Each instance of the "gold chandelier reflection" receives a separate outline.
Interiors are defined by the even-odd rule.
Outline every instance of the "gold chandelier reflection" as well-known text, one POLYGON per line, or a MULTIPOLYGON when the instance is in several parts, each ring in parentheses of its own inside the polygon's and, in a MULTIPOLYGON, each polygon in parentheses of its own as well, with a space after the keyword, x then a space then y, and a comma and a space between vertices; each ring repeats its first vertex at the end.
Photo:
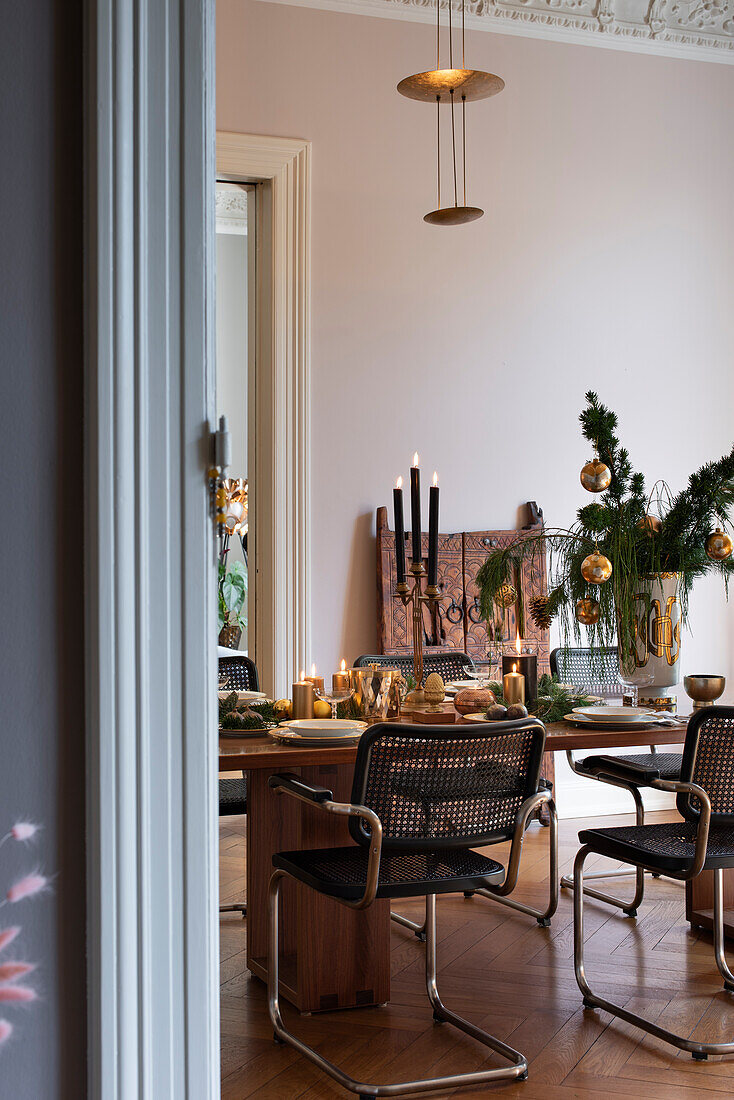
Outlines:
POLYGON ((447 225, 463 224, 481 218, 484 212, 481 208, 467 205, 466 192, 466 103, 488 98, 499 93, 505 86, 503 79, 490 72, 465 68, 465 0, 461 0, 461 46, 462 68, 454 68, 452 0, 448 0, 448 28, 449 68, 440 68, 440 45, 441 34, 440 11, 441 0, 436 0, 436 69, 404 78, 397 86, 398 92, 408 98, 423 102, 435 102, 437 107, 437 208, 425 215, 424 220, 430 224, 447 225), (453 205, 441 206, 441 104, 450 105, 453 199, 453 205), (462 204, 459 203, 455 106, 458 99, 461 103, 462 204))

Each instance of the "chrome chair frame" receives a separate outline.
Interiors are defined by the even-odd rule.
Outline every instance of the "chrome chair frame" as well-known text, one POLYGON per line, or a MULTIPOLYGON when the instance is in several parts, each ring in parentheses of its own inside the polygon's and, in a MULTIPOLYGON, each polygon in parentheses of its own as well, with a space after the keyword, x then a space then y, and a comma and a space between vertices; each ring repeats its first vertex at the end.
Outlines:
MULTIPOLYGON (((632 899, 626 900, 588 886, 584 886, 585 896, 619 907, 628 917, 636 917, 644 896, 644 870, 638 867, 632 870, 605 870, 586 873, 584 879, 590 881, 631 878, 635 878, 635 891, 632 899)), ((592 779, 629 791, 635 802, 636 826, 644 826, 644 807, 638 787, 621 779, 606 775, 597 775, 592 779)), ((573 772, 585 779, 593 778, 579 769, 571 750, 566 750, 567 761, 573 772)), ((574 875, 566 875, 561 878, 561 886, 566 889, 575 890, 574 875)), ((656 873, 652 877, 660 877, 656 873)))
MULTIPOLYGON (((689 1051, 695 1060, 706 1060, 709 1054, 722 1055, 734 1053, 734 1043, 708 1043, 696 1041, 674 1033, 643 1017, 594 993, 589 984, 585 969, 583 916, 584 898, 584 863, 592 848, 585 844, 577 854, 574 865, 574 966, 577 983, 582 993, 584 1008, 599 1008, 661 1039, 682 1050, 689 1051)), ((696 877, 703 869, 705 863, 711 814, 711 802, 705 790, 697 783, 653 780, 649 786, 665 791, 696 796, 701 805, 692 866, 684 873, 668 873, 666 877, 686 881, 696 877)), ((723 919, 723 870, 714 869, 714 902, 713 913, 715 960, 727 991, 734 992, 734 977, 726 961, 723 919)))
MULTIPOLYGON (((558 820, 556 807, 550 791, 544 788, 526 801, 518 812, 515 825, 505 879, 501 886, 465 892, 464 897, 469 898, 477 895, 533 917, 541 927, 549 927, 558 906, 559 896, 558 852, 558 820), (549 841, 549 871, 550 875, 548 904, 543 911, 507 897, 517 886, 524 836, 529 820, 542 804, 547 804, 550 818, 549 841)), ((426 922, 415 922, 391 910, 391 920, 412 931, 422 942, 426 942, 426 922)))
MULTIPOLYGON (((502 1080, 526 1080, 528 1075, 528 1062, 521 1053, 445 1007, 440 997, 437 981, 436 952, 436 895, 426 895, 426 988, 435 1023, 449 1023, 467 1035, 509 1060, 512 1066, 382 1085, 359 1082, 304 1042, 286 1028, 279 1008, 279 975, 278 926, 280 885, 287 872, 276 868, 271 878, 269 889, 268 1005, 275 1040, 290 1045, 347 1090, 363 1096, 397 1096, 438 1091, 502 1080)), ((326 792, 310 787, 305 782, 291 783, 287 786, 273 786, 276 792, 294 797, 327 813, 343 816, 361 817, 370 825, 371 837, 364 895, 357 901, 334 899, 350 908, 361 910, 372 904, 377 893, 382 845, 382 826, 378 815, 365 806, 337 802, 319 797, 326 792)))

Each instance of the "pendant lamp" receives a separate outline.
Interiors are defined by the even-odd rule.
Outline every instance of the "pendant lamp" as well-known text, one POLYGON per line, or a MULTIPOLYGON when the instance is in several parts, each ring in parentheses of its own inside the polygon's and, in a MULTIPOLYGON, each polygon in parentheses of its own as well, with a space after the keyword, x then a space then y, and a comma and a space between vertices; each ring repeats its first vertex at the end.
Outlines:
POLYGON ((479 207, 467 205, 466 192, 466 103, 488 98, 499 93, 506 86, 501 78, 491 73, 465 67, 465 0, 461 0, 460 14, 461 50, 461 68, 454 68, 452 0, 448 0, 448 40, 449 68, 440 68, 441 38, 440 0, 436 0, 436 69, 404 78, 397 86, 398 92, 406 97, 423 102, 435 102, 437 110, 437 208, 424 215, 425 222, 438 225, 455 225, 473 221, 483 216, 484 211, 479 207), (453 205, 441 205, 441 105, 450 106, 453 205), (455 106, 461 104, 461 154, 462 204, 459 203, 455 106))

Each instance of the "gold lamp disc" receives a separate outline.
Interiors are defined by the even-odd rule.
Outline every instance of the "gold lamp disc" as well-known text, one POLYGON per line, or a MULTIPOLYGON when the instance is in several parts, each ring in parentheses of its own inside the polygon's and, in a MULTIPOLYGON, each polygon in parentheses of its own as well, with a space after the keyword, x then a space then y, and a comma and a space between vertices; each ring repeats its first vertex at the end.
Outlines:
POLYGON ((441 225, 454 225, 463 224, 474 221, 482 217, 484 212, 481 208, 466 206, 453 206, 433 210, 424 216, 424 221, 430 224, 441 225))
POLYGON ((582 624, 588 626, 592 625, 598 622, 600 617, 600 606, 598 602, 592 599, 579 599, 576 604, 575 613, 577 620, 582 624))
POLYGON ((513 605, 517 599, 517 593, 513 585, 505 582, 498 590, 494 597, 494 601, 497 606, 507 609, 513 605))
POLYGON ((719 527, 713 533, 708 536, 705 546, 705 551, 710 560, 717 561, 723 561, 727 559, 731 556, 733 547, 732 540, 730 536, 719 527))
POLYGON ((586 583, 599 584, 605 583, 611 577, 612 571, 612 564, 607 557, 597 551, 587 556, 582 563, 581 568, 581 573, 586 583))
POLYGON ((607 489, 611 482, 612 476, 609 467, 598 459, 594 459, 586 463, 583 467, 580 474, 580 480, 583 487, 588 491, 592 493, 598 493, 607 489))
POLYGON ((505 85, 503 79, 494 74, 478 70, 449 68, 429 71, 406 77, 396 86, 399 93, 409 98, 420 101, 450 103, 453 94, 454 101, 464 100, 470 102, 488 98, 501 92, 505 85))

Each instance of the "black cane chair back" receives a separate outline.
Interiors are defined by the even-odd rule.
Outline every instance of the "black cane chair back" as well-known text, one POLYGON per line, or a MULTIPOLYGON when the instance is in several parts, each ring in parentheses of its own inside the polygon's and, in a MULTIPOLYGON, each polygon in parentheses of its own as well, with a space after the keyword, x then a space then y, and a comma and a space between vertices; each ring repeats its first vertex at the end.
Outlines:
POLYGON ((606 685, 619 688, 619 674, 618 651, 616 647, 605 647, 594 650, 590 648, 557 647, 550 654, 550 667, 552 675, 557 675, 561 682, 583 686, 593 684, 606 685))
POLYGON ((224 690, 252 691, 259 691, 259 677, 255 663, 247 656, 243 654, 230 657, 220 657, 218 664, 218 677, 220 685, 224 685, 224 690))
MULTIPOLYGON (((467 654, 458 650, 446 650, 435 653, 424 653, 423 658, 424 677, 433 672, 437 672, 446 682, 468 678, 468 670, 474 669, 474 660, 467 654)), ((405 677, 413 674, 413 657, 399 654, 381 654, 377 655, 361 655, 355 661, 353 667, 364 667, 373 664, 383 667, 397 668, 405 677)))
MULTIPOLYGON (((711 825, 725 825, 734 826, 734 707, 719 707, 713 706, 696 711, 688 724, 681 766, 681 781, 694 782, 703 788, 709 796, 712 810, 711 825)), ((700 813, 700 801, 693 796, 680 793, 677 798, 678 810, 687 821, 697 821, 700 813)))
MULTIPOLYGON (((490 723, 449 728, 380 723, 367 730, 359 741, 351 803, 366 805, 379 816, 383 830, 383 849, 433 850, 474 847, 510 838, 514 831, 517 811, 526 798, 537 792, 546 731, 541 722, 531 718, 514 722, 490 723)), ((368 826, 360 817, 349 818, 350 833, 356 842, 365 846, 371 841, 368 826)))
POLYGON ((245 776, 241 775, 236 777, 219 779, 219 816, 226 816, 243 815, 247 813, 247 789, 245 776))

